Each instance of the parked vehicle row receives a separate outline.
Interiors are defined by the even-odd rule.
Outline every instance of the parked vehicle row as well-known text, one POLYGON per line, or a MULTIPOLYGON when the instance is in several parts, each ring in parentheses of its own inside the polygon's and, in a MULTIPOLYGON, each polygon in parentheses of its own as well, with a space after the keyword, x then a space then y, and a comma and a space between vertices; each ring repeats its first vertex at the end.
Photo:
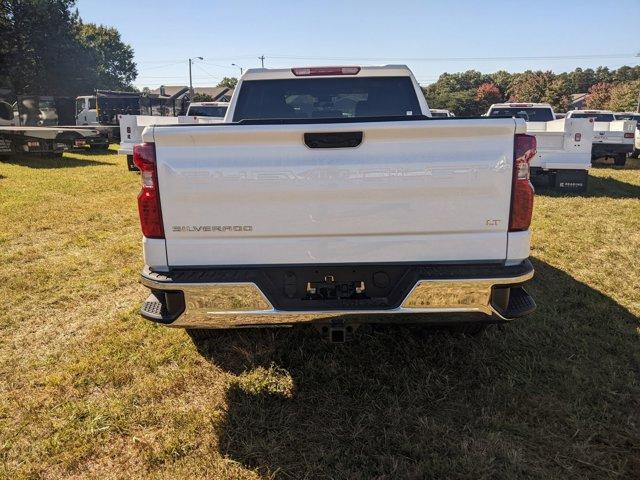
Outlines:
POLYGON ((431 117, 438 118, 444 118, 455 117, 455 116, 450 110, 446 109, 430 109, 430 111, 431 117))
POLYGON ((560 190, 577 191, 586 191, 588 179, 588 172, 591 166, 593 126, 593 121, 589 119, 575 119, 567 118, 557 119, 550 104, 542 103, 504 103, 491 105, 486 116, 510 116, 525 119, 528 133, 536 137, 537 145, 536 155, 530 161, 531 173, 533 182, 552 186, 560 190))
POLYGON ((635 121, 627 120, 617 120, 612 111, 604 110, 574 110, 567 112, 567 118, 576 119, 589 119, 593 120, 593 135, 592 158, 609 157, 613 157, 615 165, 624 166, 626 162, 626 155, 633 152, 636 127, 635 121))
POLYGON ((640 158, 640 113, 636 112, 618 112, 614 114, 616 120, 636 121, 636 127, 634 137, 634 145, 633 150, 631 156, 636 158, 640 158))
POLYGON ((0 127, 0 155, 9 155, 17 153, 61 156, 64 151, 88 147, 102 149, 108 148, 108 140, 98 131, 94 129, 79 129, 71 127, 37 127, 4 125, 0 127))
POLYGON ((596 110, 573 110, 563 114, 556 114, 548 103, 503 103, 492 105, 486 115, 491 116, 513 116, 525 119, 527 123, 527 132, 537 137, 538 147, 536 158, 531 161, 533 182, 549 185, 562 190, 585 191, 587 187, 588 173, 592 161, 604 157, 612 157, 616 166, 625 165, 627 155, 633 152, 637 153, 640 142, 638 138, 637 121, 639 114, 621 114, 618 118, 612 111, 596 110), (638 146, 634 147, 634 138, 638 146))
POLYGON ((216 328, 277 326, 316 321, 333 340, 343 340, 359 322, 488 322, 515 319, 533 311, 536 304, 521 285, 534 275, 529 255, 533 189, 529 180, 529 162, 536 154, 536 138, 526 134, 526 121, 511 117, 433 118, 418 84, 407 66, 333 67, 249 70, 241 77, 222 124, 156 124, 147 126, 141 135, 144 143, 134 146, 134 161, 141 171, 142 191, 138 198, 145 259, 142 282, 152 291, 140 312, 145 318, 171 326, 216 328))

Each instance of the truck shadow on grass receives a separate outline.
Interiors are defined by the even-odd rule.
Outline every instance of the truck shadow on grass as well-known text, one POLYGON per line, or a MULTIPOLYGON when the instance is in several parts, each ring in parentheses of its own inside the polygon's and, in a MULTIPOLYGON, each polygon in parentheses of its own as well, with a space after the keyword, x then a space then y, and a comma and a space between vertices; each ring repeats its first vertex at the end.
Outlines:
POLYGON ((0 163, 4 163, 38 169, 49 169, 66 168, 85 167, 105 165, 116 165, 116 163, 102 161, 89 159, 79 159, 72 157, 66 155, 60 158, 47 156, 28 155, 13 155, 6 157, 0 157, 0 163))
POLYGON ((584 478, 631 477, 640 474, 640 431, 640 362, 638 350, 637 317, 605 295, 540 261, 534 261, 536 276, 530 288, 540 307, 533 316, 505 326, 495 326, 476 338, 435 333, 423 327, 401 327, 362 332, 351 344, 333 345, 321 342, 312 330, 302 329, 219 332, 208 340, 194 338, 195 345, 205 358, 233 375, 227 394, 227 412, 213 422, 222 455, 273 478, 536 478, 584 478))
POLYGON ((90 149, 83 149, 83 150, 72 152, 73 153, 80 154, 84 156, 102 156, 119 155, 118 151, 113 149, 96 149, 98 150, 90 149))

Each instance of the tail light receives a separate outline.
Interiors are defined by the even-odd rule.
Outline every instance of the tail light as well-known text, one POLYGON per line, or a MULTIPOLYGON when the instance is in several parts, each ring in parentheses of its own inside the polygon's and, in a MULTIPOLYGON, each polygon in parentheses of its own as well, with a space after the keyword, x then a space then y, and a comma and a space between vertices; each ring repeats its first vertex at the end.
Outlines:
POLYGON ((634 133, 624 133, 624 138, 634 138, 634 133))
POLYGON ((142 143, 134 146, 133 157, 135 165, 139 168, 141 176, 142 188, 138 198, 138 205, 141 227, 144 236, 148 238, 164 238, 159 191, 158 185, 154 143, 142 143))
POLYGON ((360 72, 361 68, 357 66, 348 66, 342 67, 331 66, 327 67, 317 67, 295 68, 290 69, 295 76, 318 76, 341 75, 355 75, 360 72))
POLYGON ((524 134, 516 134, 514 145, 514 161, 512 187, 511 210, 509 224, 509 231, 523 231, 529 228, 531 221, 533 209, 534 188, 530 181, 530 168, 529 163, 536 153, 536 137, 524 134))
POLYGON ((581 133, 575 133, 574 136, 574 141, 576 142, 580 142, 581 140, 581 133))

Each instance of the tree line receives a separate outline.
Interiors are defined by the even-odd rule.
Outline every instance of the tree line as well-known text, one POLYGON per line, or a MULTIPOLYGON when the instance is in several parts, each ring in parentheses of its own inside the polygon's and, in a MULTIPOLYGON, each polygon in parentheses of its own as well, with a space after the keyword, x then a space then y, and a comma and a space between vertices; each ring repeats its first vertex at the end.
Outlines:
POLYGON ((551 71, 534 71, 528 70, 522 73, 512 73, 502 70, 489 74, 484 74, 474 69, 459 73, 443 73, 436 82, 423 88, 429 107, 449 109, 459 116, 478 115, 485 113, 491 104, 509 101, 518 102, 543 102, 550 103, 556 111, 563 112, 569 109, 572 94, 587 93, 586 107, 592 109, 608 109, 616 111, 636 111, 640 89, 640 66, 625 66, 612 70, 604 66, 593 69, 577 68, 573 71, 556 74, 551 71))
POLYGON ((65 96, 73 96, 90 93, 97 89, 124 90, 134 90, 133 82, 138 75, 132 47, 123 42, 118 31, 114 28, 83 22, 75 6, 75 0, 0 0, 0 86, 10 90, 16 94, 31 94, 65 96))

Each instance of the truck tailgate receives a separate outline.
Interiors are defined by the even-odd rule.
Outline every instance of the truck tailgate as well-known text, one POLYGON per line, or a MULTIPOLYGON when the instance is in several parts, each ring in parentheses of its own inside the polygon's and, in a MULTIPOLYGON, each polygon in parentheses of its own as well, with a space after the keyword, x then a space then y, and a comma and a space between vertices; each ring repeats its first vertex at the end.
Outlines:
POLYGON ((633 133, 635 130, 635 124, 633 121, 623 120, 618 120, 610 122, 594 122, 594 143, 633 143, 633 139, 631 136, 627 138, 623 137, 625 133, 633 133))
POLYGON ((537 144, 537 153, 530 163, 531 167, 539 167, 547 169, 589 169, 591 162, 591 153, 593 133, 593 121, 585 118, 569 119, 564 118, 546 122, 527 122, 527 133, 535 136, 537 144))
POLYGON ((159 186, 169 266, 185 266, 442 261, 500 261, 506 259, 513 162, 514 133, 525 133, 524 121, 510 119, 462 119, 383 122, 275 125, 204 125, 158 126, 145 130, 143 138, 156 144, 159 186), (340 148, 311 148, 305 144, 304 133, 332 133, 337 132, 363 132, 359 146, 340 148))

